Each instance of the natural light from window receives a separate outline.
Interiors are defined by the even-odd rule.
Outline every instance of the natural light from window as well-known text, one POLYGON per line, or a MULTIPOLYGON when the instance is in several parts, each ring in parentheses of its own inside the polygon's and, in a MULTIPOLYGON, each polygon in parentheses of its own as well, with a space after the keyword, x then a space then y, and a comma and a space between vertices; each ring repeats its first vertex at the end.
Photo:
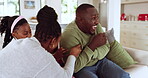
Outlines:
POLYGON ((8 16, 19 15, 19 0, 0 0, 0 16, 8 16))
POLYGON ((62 8, 61 21, 62 24, 67 24, 74 20, 75 18, 75 11, 77 7, 77 0, 61 0, 62 2, 61 1, 62 8))

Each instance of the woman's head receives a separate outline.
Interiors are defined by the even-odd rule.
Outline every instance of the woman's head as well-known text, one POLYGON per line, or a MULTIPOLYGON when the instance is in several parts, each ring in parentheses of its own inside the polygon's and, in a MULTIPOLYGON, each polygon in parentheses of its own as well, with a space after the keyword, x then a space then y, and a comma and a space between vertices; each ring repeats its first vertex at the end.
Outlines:
POLYGON ((15 16, 11 17, 8 16, 4 17, 3 17, 2 21, 1 19, 0 30, 1 36, 4 32, 5 34, 3 46, 4 48, 12 39, 13 38, 19 39, 22 38, 31 37, 31 30, 29 25, 26 19, 21 16, 15 16))
POLYGON ((58 22, 57 21, 57 15, 54 9, 50 7, 48 7, 47 5, 45 6, 41 9, 39 11, 37 15, 37 19, 38 23, 36 27, 35 36, 40 42, 45 49, 51 52, 52 51, 57 47, 58 43, 60 40, 61 32, 61 28, 58 22))

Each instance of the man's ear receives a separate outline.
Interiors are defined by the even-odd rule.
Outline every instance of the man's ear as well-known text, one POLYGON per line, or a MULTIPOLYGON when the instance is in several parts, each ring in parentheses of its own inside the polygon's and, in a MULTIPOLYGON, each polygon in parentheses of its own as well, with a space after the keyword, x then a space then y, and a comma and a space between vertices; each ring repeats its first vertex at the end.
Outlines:
POLYGON ((80 21, 81 18, 80 17, 76 17, 76 20, 80 21))
POLYGON ((79 15, 75 18, 79 21, 82 21, 82 19, 83 21, 82 16, 79 15))

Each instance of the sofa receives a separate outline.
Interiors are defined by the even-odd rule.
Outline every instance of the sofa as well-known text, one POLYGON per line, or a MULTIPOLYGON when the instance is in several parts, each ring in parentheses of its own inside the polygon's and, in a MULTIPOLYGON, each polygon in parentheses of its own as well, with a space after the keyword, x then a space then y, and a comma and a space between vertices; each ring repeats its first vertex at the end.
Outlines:
MULTIPOLYGON (((125 50, 132 56, 134 60, 138 62, 139 63, 130 66, 124 69, 124 70, 130 74, 131 78, 148 78, 148 51, 145 51, 132 48, 124 47, 125 50)), ((0 37, 0 51, 2 49, 2 47, 1 49, 3 41, 3 37, 4 36, 0 37)), ((105 30, 103 27, 104 31, 105 31, 105 30)), ((63 27, 65 26, 64 24, 63 27)))
MULTIPOLYGON (((131 78, 148 78, 148 51, 145 51, 131 48, 125 47, 124 47, 127 52, 132 56, 134 60, 138 62, 139 63, 130 66, 124 69, 124 70, 130 74, 131 78)), ((2 46, 2 42, 0 40, 0 46, 2 46)))
POLYGON ((124 70, 130 74, 131 78, 148 78, 148 51, 145 51, 131 48, 125 47, 124 47, 127 52, 132 56, 134 60, 138 62, 139 63, 130 66, 124 69, 124 70))

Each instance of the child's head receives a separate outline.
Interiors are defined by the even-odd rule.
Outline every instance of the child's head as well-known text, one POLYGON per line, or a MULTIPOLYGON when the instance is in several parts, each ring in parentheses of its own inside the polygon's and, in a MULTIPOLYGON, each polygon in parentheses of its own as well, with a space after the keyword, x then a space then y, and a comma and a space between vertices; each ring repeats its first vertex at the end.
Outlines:
POLYGON ((45 6, 41 9, 40 9, 37 15, 37 19, 38 23, 36 27, 35 36, 40 42, 41 43, 43 43, 45 45, 46 42, 46 50, 51 52, 52 51, 56 48, 60 40, 61 32, 61 28, 58 22, 57 21, 57 15, 54 9, 50 7, 46 6, 45 6))
POLYGON ((3 17, 2 21, 1 19, 0 30, 1 36, 4 32, 5 34, 3 46, 4 47, 13 39, 11 38, 21 39, 22 38, 31 37, 31 30, 29 25, 26 19, 21 16, 15 16, 11 17, 8 16, 4 17, 3 17))

